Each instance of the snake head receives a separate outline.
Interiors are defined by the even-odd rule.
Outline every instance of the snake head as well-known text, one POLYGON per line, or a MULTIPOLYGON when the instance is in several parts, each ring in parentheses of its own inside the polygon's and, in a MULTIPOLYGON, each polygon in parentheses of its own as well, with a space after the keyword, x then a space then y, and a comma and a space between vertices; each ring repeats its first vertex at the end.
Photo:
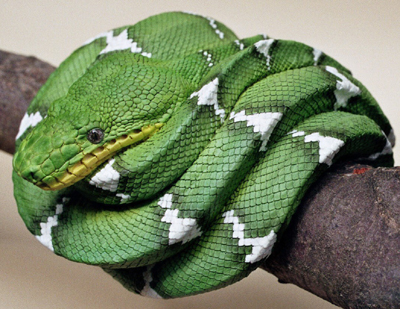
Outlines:
POLYGON ((22 141, 13 159, 14 170, 23 178, 46 190, 58 190, 69 186, 82 179, 119 151, 145 141, 162 127, 168 120, 175 108, 186 98, 185 81, 171 69, 165 67, 158 62, 156 66, 153 59, 145 60, 140 56, 133 54, 115 54, 103 58, 91 66, 69 89, 67 95, 52 102, 47 115, 22 141))

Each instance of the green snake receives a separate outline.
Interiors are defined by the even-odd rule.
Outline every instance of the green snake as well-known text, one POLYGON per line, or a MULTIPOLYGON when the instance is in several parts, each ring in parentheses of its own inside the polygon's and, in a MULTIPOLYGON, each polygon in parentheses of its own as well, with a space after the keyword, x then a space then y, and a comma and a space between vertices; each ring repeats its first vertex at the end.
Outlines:
POLYGON ((392 148, 395 140, 392 128, 376 101, 364 86, 343 66, 319 50, 297 42, 273 39, 263 34, 240 40, 227 27, 211 18, 188 13, 171 12, 150 17, 132 26, 122 27, 100 34, 72 53, 49 78, 30 105, 21 123, 16 142, 17 150, 13 160, 13 181, 18 210, 28 229, 42 243, 57 254, 70 260, 100 266, 131 291, 152 297, 170 298, 196 294, 224 287, 246 277, 268 257, 310 185, 336 161, 345 158, 358 158, 376 165, 393 165, 392 148))

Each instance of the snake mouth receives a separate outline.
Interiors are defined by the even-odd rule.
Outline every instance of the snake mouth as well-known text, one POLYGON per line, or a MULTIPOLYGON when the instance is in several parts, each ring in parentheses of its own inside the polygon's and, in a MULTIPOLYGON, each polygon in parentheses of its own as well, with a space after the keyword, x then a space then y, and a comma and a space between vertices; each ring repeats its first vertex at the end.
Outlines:
POLYGON ((60 175, 53 177, 48 181, 43 180, 42 182, 35 184, 43 190, 49 190, 53 191, 62 189, 72 185, 87 176, 96 168, 125 147, 140 143, 146 140, 161 128, 163 124, 157 122, 156 124, 147 126, 112 140, 93 150, 92 152, 85 154, 83 158, 79 161, 66 169, 66 171, 60 175))

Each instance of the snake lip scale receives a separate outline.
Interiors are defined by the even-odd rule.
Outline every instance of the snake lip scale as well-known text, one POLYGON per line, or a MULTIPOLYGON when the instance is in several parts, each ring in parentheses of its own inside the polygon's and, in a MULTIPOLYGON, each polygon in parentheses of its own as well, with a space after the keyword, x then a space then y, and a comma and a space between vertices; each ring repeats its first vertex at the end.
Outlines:
POLYGON ((139 130, 136 130, 130 133, 123 135, 104 144, 90 153, 84 155, 82 159, 67 169, 62 175, 52 179, 51 181, 46 183, 45 180, 36 183, 37 186, 45 190, 59 190, 72 185, 86 176, 97 167, 113 156, 119 151, 129 146, 133 146, 144 141, 153 135, 156 131, 162 127, 162 124, 158 123, 154 125, 150 125, 139 130))
POLYGON ((226 26, 211 18, 189 13, 171 12, 150 17, 131 26, 125 26, 99 34, 72 53, 49 78, 30 105, 18 132, 13 167, 14 193, 20 215, 30 232, 44 245, 55 253, 72 261, 99 266, 131 291, 148 297, 172 298, 198 294, 224 287, 246 277, 271 254, 305 193, 314 181, 334 163, 344 158, 357 158, 378 166, 393 166, 394 133, 387 118, 369 91, 340 63, 319 50, 295 41, 279 40, 263 35, 240 39, 226 26))

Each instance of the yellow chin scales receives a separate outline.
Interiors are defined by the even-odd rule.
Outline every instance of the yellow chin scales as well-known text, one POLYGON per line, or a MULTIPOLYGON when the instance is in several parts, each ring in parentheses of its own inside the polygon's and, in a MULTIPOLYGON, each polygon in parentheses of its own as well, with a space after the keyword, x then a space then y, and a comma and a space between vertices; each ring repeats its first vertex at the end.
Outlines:
POLYGON ((117 152, 126 147, 143 141, 147 139, 162 127, 162 123, 158 123, 144 127, 140 130, 136 130, 128 134, 124 135, 112 140, 97 148, 93 151, 85 155, 80 161, 69 167, 67 169, 62 175, 52 179, 50 182, 37 184, 37 186, 45 190, 59 190, 72 185, 85 177, 101 164, 113 156, 117 152))

